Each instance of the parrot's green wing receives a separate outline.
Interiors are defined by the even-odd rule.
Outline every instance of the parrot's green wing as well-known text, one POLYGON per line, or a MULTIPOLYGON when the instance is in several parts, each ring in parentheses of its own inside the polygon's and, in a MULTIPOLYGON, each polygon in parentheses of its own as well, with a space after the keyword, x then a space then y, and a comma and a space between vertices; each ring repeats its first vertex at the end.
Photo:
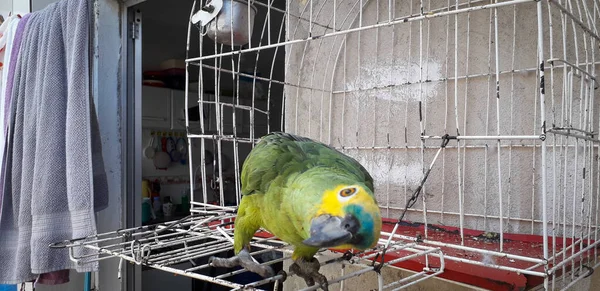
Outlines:
POLYGON ((322 143, 307 138, 280 132, 275 132, 264 136, 251 152, 243 164, 241 179, 243 195, 248 195, 267 192, 272 183, 276 181, 284 182, 291 176, 315 167, 323 167, 330 171, 335 171, 345 175, 352 175, 354 179, 362 182, 373 191, 373 179, 363 166, 354 159, 322 143))

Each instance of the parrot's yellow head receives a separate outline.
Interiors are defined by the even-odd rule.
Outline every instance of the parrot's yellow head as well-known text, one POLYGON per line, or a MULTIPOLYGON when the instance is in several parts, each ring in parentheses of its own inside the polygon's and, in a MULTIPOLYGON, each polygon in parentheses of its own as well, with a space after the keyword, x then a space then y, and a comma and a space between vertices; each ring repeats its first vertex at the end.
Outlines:
POLYGON ((361 185, 338 185, 337 187, 325 190, 322 196, 322 200, 315 214, 310 221, 310 237, 302 242, 309 246, 339 249, 356 249, 363 250, 371 248, 375 246, 379 240, 382 223, 380 210, 374 197, 370 189, 361 185))

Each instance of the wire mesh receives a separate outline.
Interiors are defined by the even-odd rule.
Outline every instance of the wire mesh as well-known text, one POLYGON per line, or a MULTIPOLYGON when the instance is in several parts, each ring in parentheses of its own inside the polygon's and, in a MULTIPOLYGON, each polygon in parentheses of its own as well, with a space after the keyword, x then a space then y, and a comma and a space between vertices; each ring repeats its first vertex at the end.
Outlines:
MULTIPOLYGON (((273 59, 285 58, 285 79, 267 82, 284 86, 283 130, 323 141, 358 159, 375 177, 378 200, 387 217, 397 217, 438 151, 438 140, 447 134, 453 138, 433 167, 420 200, 408 213, 407 220, 423 223, 425 240, 431 236, 431 224, 457 226, 461 240, 450 248, 468 245, 472 237, 464 230, 477 230, 499 236, 491 251, 506 255, 513 251, 505 242, 505 233, 541 235, 540 250, 530 255, 543 260, 541 276, 555 274, 560 265, 563 283, 569 273, 572 279, 588 265, 596 266, 598 175, 596 125, 595 80, 598 5, 595 1, 410 1, 399 4, 394 1, 359 1, 288 1, 285 10, 266 10, 267 15, 284 14, 280 25, 265 21, 266 26, 281 27, 285 21, 285 39, 281 28, 276 38, 273 29, 263 29, 247 47, 218 49, 189 59, 189 63, 256 55, 258 64, 261 54, 277 50, 273 59)), ((554 275, 544 287, 560 288, 554 275)), ((271 115, 278 108, 269 108, 271 115)))
MULTIPOLYGON (((260 82, 283 89, 282 130, 324 141, 358 160, 374 175, 377 197, 386 217, 397 218, 430 165, 431 172, 420 199, 408 213, 407 220, 422 223, 425 241, 452 249, 473 246, 472 229, 498 237, 489 249, 469 249, 470 252, 501 257, 516 255, 513 246, 506 244, 505 233, 541 235, 539 249, 517 259, 530 256, 534 264, 516 272, 536 270, 536 275, 546 278, 544 288, 565 288, 591 266, 597 267, 597 233, 598 173, 595 105, 598 1, 404 1, 351 1, 288 1, 285 7, 274 8, 272 3, 252 2, 265 15, 262 30, 255 28, 252 41, 245 47, 217 47, 188 59, 188 63, 220 62, 213 69, 215 78, 247 57, 255 58, 253 86, 260 82), (432 235, 431 225, 456 226, 459 232, 459 242, 449 244, 432 235), (285 75, 273 75, 275 65, 265 72, 257 68, 262 58, 272 59, 272 64, 284 62, 285 75), (453 141, 441 150, 436 145, 446 135, 453 141), (257 73, 269 74, 270 78, 257 78, 257 73)), ((267 108, 268 118, 277 115, 279 106, 267 108)), ((281 99, 279 93, 268 90, 268 100, 281 99)), ((250 129, 251 140, 260 137, 250 129)), ((267 131, 279 129, 270 123, 267 131)), ((492 261, 493 267, 507 267, 492 261)), ((215 91, 222 85, 215 81, 215 91)), ((234 69, 227 72, 241 74, 234 69)))

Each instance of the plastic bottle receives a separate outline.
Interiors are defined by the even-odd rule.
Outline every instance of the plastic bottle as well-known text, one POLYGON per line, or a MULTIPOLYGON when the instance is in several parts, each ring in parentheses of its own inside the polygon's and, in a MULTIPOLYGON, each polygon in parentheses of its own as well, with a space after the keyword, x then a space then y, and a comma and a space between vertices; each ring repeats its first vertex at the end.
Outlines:
POLYGON ((142 180, 142 198, 150 198, 152 193, 151 186, 150 182, 147 180, 142 180))
POLYGON ((171 200, 169 196, 168 196, 164 198, 164 203, 162 207, 163 207, 163 213, 165 217, 171 217, 173 214, 174 206, 171 202, 171 200))
POLYGON ((183 193, 181 197, 181 206, 183 214, 187 215, 188 213, 189 215, 190 206, 189 189, 187 189, 182 191, 183 193))

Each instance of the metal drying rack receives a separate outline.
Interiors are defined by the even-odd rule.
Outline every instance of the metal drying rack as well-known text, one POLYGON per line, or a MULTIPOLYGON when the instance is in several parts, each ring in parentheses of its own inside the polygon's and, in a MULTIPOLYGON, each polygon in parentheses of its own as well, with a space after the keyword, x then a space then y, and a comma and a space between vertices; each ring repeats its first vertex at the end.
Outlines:
MULTIPOLYGON (((122 265, 127 262, 148 267, 183 276, 228 287, 234 290, 263 290, 259 287, 274 282, 276 286, 294 273, 282 271, 272 277, 246 284, 235 283, 232 276, 248 272, 244 269, 231 271, 215 276, 204 275, 199 272, 213 267, 206 263, 196 263, 201 259, 233 250, 233 221, 236 213, 223 207, 208 205, 204 213, 196 213, 175 221, 119 230, 56 243, 49 246, 53 248, 68 248, 71 261, 81 265, 113 258, 120 258, 117 277, 121 278, 122 265), (76 256, 78 247, 93 251, 83 256, 76 256), (182 268, 182 263, 191 263, 192 267, 182 268)), ((425 269, 399 281, 384 285, 382 275, 378 272, 380 290, 397 290, 414 284, 444 272, 444 255, 440 248, 425 246, 405 238, 394 240, 386 246, 390 233, 387 237, 382 237, 377 247, 366 252, 354 253, 347 252, 332 259, 320 260, 322 266, 335 263, 358 266, 359 270, 329 280, 330 285, 342 282, 343 280, 378 270, 377 266, 373 264, 373 260, 382 255, 384 248, 387 255, 401 252, 405 254, 392 260, 387 260, 383 265, 393 265, 422 256, 438 257, 441 263, 437 269, 425 269)), ((250 253, 255 257, 272 252, 277 254, 277 258, 264 260, 263 265, 271 265, 291 259, 292 246, 263 231, 259 231, 252 241, 251 246, 256 250, 250 253)), ((302 290, 315 290, 320 287, 317 285, 308 287, 302 290)), ((317 257, 323 255, 323 249, 317 257)), ((398 234, 393 238, 400 238, 398 234)))

